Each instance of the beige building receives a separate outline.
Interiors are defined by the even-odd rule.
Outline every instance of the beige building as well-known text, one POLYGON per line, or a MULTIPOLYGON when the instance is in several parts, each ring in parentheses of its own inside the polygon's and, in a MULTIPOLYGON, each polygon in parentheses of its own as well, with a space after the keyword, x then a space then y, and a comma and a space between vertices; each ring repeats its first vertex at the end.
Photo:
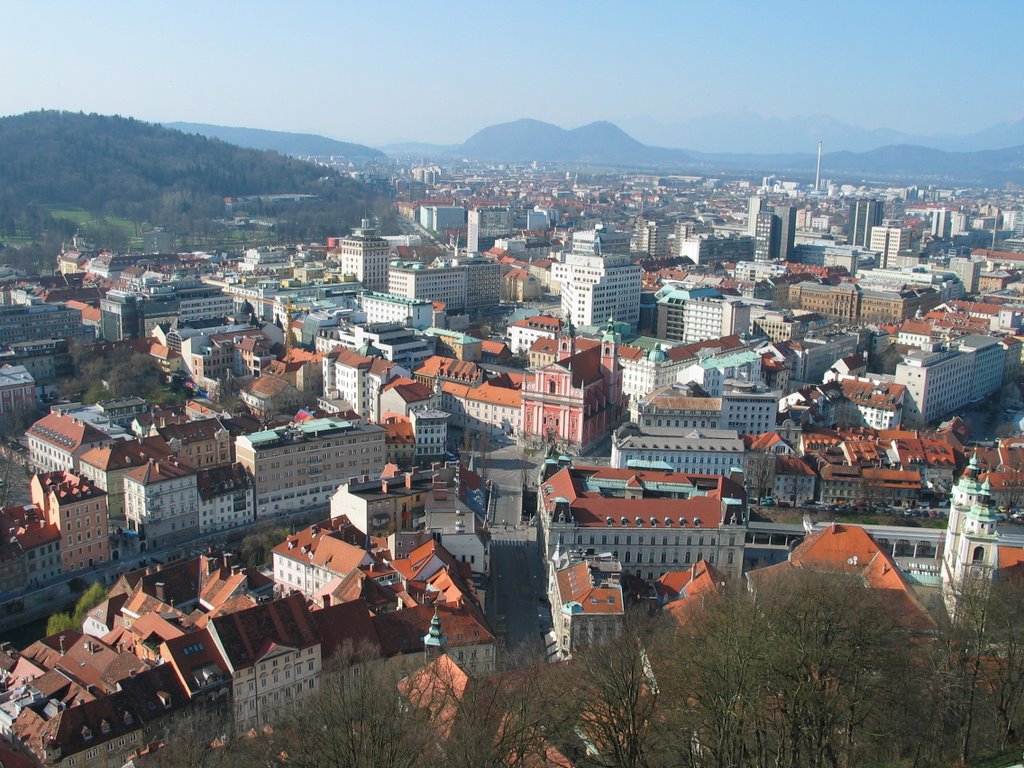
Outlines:
POLYGON ((236 459, 254 479, 256 519, 262 519, 327 504, 338 485, 352 478, 379 476, 384 467, 386 430, 376 425, 322 417, 237 437, 236 442, 236 459))
POLYGON ((371 227, 368 219, 363 219, 360 227, 354 229, 350 235, 341 239, 339 246, 342 274, 353 275, 367 289, 373 291, 383 291, 387 289, 390 245, 387 241, 380 237, 377 228, 371 227))
POLYGON ((195 469, 186 461, 171 457, 157 461, 152 460, 127 472, 124 477, 125 515, 128 529, 137 533, 142 549, 155 549, 195 538, 199 532, 197 479, 195 469))
POLYGON ((885 268, 896 265, 901 253, 910 249, 911 243, 911 232, 910 228, 877 226, 871 229, 869 249, 880 254, 880 267, 885 268))
POLYGON ((306 605, 304 596, 296 593, 282 599, 214 618, 209 622, 209 632, 220 654, 227 663, 232 682, 232 697, 236 728, 241 731, 261 726, 275 719, 283 709, 312 694, 317 690, 322 666, 322 649, 320 632, 306 605))
POLYGON ((554 634, 559 655, 563 659, 568 658, 581 647, 609 642, 620 634, 624 620, 624 601, 619 580, 623 566, 614 557, 599 557, 572 562, 568 556, 557 551, 549 563, 548 594, 552 613, 554 634))
POLYGON ((426 518, 426 501, 433 487, 436 473, 432 471, 410 472, 391 477, 378 479, 374 477, 353 478, 337 489, 330 501, 332 520, 345 516, 356 528, 372 535, 386 535, 399 531, 410 531, 419 529, 426 518))
POLYGON ((172 453, 186 458, 199 469, 231 465, 233 461, 233 438, 218 418, 189 421, 182 424, 168 424, 155 430, 166 442, 172 453))

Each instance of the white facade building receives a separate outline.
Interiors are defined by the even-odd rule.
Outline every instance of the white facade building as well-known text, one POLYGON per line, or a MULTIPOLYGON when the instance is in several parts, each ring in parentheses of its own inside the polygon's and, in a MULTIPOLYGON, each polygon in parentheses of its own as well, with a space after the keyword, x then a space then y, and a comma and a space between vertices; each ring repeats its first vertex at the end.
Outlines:
POLYGON ((370 225, 370 220, 363 218, 360 227, 354 229, 352 233, 341 240, 339 245, 342 273, 348 275, 354 275, 364 288, 373 291, 382 291, 386 289, 388 280, 387 273, 390 250, 390 243, 379 236, 378 230, 370 225))
POLYGON ((750 329, 750 306, 742 301, 739 297, 724 296, 720 298, 708 297, 691 298, 683 303, 683 342, 688 344, 738 334, 747 333, 750 329))
POLYGON ((727 475, 733 469, 742 470, 744 462, 744 443, 736 430, 699 429, 679 430, 673 434, 645 435, 636 428, 627 425, 618 430, 613 440, 611 454, 611 467, 624 469, 639 465, 662 464, 668 465, 673 471, 703 474, 727 475))
POLYGON ((195 538, 199 532, 197 476, 192 467, 173 458, 149 462, 126 473, 124 477, 124 508, 128 529, 137 534, 143 550, 152 550, 195 538))
POLYGON ((604 324, 610 316, 617 322, 629 323, 634 329, 639 321, 639 314, 642 272, 641 266, 633 263, 630 255, 564 252, 557 259, 564 268, 560 273, 562 315, 578 327, 604 324))
POLYGON ((399 295, 367 291, 360 295, 360 302, 368 323, 401 323, 407 327, 421 330, 433 326, 433 302, 423 299, 412 299, 399 295))

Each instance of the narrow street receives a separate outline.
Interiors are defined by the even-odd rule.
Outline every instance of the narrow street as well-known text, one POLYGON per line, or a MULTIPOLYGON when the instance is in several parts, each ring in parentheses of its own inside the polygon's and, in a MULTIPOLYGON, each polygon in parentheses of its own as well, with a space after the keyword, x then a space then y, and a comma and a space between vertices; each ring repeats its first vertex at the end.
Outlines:
POLYGON ((546 579, 537 541, 537 529, 523 523, 523 483, 534 485, 538 459, 523 452, 520 446, 512 444, 494 450, 488 455, 483 468, 488 479, 492 481, 496 501, 490 526, 491 534, 491 589, 488 601, 488 618, 492 626, 505 643, 507 651, 514 654, 542 654, 544 650, 542 634, 550 629, 550 611, 545 601, 546 579))

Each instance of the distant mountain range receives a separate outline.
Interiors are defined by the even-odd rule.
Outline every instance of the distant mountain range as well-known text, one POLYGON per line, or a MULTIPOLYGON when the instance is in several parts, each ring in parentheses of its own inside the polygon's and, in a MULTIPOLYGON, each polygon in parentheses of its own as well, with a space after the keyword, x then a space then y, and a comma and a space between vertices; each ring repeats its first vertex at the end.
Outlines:
MULTIPOLYGON (((484 128, 458 146, 418 144, 384 147, 388 153, 442 159, 462 158, 500 162, 540 162, 671 171, 686 171, 705 174, 749 172, 794 174, 801 178, 814 177, 816 152, 769 153, 765 152, 729 153, 662 148, 644 145, 610 122, 599 122, 568 130, 541 121, 525 119, 484 128)), ((999 186, 1005 182, 1024 183, 1024 144, 1023 140, 1020 146, 982 151, 956 152, 908 144, 894 144, 860 152, 842 151, 825 153, 821 172, 825 178, 942 181, 999 186)))
POLYGON ((1024 144, 1024 120, 1006 122, 960 135, 945 133, 930 135, 908 133, 886 128, 870 129, 844 123, 826 115, 799 116, 785 119, 764 117, 749 111, 738 111, 697 117, 675 123, 663 123, 648 117, 626 118, 616 121, 622 128, 643 142, 667 147, 692 148, 707 152, 740 152, 764 154, 815 152, 818 140, 823 141, 825 151, 865 152, 887 145, 911 144, 936 149, 965 152, 997 149, 1024 144))
POLYGON ((167 128, 216 139, 238 146, 252 149, 275 151, 283 155, 306 157, 336 157, 356 162, 383 159, 386 155, 381 151, 364 145, 340 141, 315 134, 294 133, 239 127, 231 127, 197 123, 174 122, 162 124, 167 128))

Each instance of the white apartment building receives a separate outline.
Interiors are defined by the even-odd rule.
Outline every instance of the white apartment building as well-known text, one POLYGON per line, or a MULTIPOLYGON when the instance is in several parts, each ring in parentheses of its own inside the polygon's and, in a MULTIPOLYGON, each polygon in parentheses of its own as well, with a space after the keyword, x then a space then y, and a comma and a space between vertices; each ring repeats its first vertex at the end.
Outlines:
POLYGON ((975 402, 1000 389, 1002 385, 1006 351, 1000 344, 998 339, 989 336, 969 335, 958 340, 958 347, 961 352, 973 355, 975 361, 973 367, 973 384, 971 394, 971 402, 975 402))
POLYGON ((392 578, 384 579, 385 568, 370 552, 345 540, 347 532, 341 518, 315 524, 290 535, 280 544, 274 547, 272 554, 273 578, 278 588, 285 591, 294 590, 300 592, 307 598, 311 598, 334 580, 344 578, 357 569, 372 572, 374 567, 381 569, 378 580, 387 585, 398 577, 389 569, 392 578))
POLYGON ((409 414, 414 434, 416 462, 424 465, 428 462, 442 460, 447 452, 447 429, 450 413, 433 408, 412 408, 409 414))
POLYGON ((465 270, 454 269, 447 265, 428 267, 423 263, 393 261, 388 270, 388 293, 414 299, 443 302, 447 309, 457 311, 465 308, 467 291, 465 270))
POLYGON ((260 727, 275 719, 281 710, 314 693, 318 688, 322 665, 322 650, 321 637, 315 621, 307 609, 303 595, 293 594, 287 597, 238 612, 211 618, 207 632, 227 664, 232 683, 231 699, 234 709, 234 721, 239 732, 260 727))
POLYGON ((252 481, 241 465, 236 463, 229 466, 217 467, 198 471, 196 478, 198 493, 198 523, 200 536, 210 533, 227 530, 253 522, 255 518, 255 512, 252 481))
POLYGON ((671 349, 667 351, 660 346, 655 346, 638 356, 629 356, 620 352, 619 360, 622 370, 622 393, 632 402, 644 397, 654 390, 675 382, 680 371, 694 360, 688 353, 682 358, 671 349))
POLYGON ((937 344, 925 349, 910 351, 896 369, 895 381, 907 388, 904 406, 903 423, 907 426, 917 428, 926 426, 955 412, 966 405, 984 398, 1001 388, 1006 351, 996 338, 973 335, 960 338, 957 349, 942 349, 937 344))
POLYGON ((496 306, 500 300, 500 266, 495 262, 485 259, 464 258, 438 262, 428 266, 418 262, 392 261, 388 270, 388 293, 412 299, 443 302, 448 311, 473 310, 496 306))
POLYGON ((337 347, 323 358, 324 395, 329 398, 343 400, 363 418, 375 422, 380 420, 380 392, 384 384, 399 376, 411 376, 409 370, 380 356, 364 356, 353 350, 337 347))
POLYGON ((701 387, 711 397, 721 397, 726 387, 726 381, 731 380, 741 381, 757 385, 763 381, 761 369, 761 356, 759 352, 744 349, 723 355, 704 357, 681 371, 678 377, 680 383, 694 383, 701 387))
POLYGON ((770 390, 754 382, 734 380, 727 380, 721 394, 722 412, 720 426, 725 429, 736 429, 744 434, 757 435, 776 429, 779 399, 783 396, 779 390, 770 390))
POLYGON ((558 261, 564 268, 559 270, 561 289, 561 303, 562 315, 578 327, 604 324, 611 317, 617 322, 629 323, 634 329, 639 321, 639 314, 642 273, 641 267, 633 263, 630 255, 616 254, 593 254, 573 252, 559 254, 558 261))
POLYGON ((903 425, 913 428, 923 427, 944 417, 969 403, 973 392, 973 367, 975 363, 973 355, 952 349, 940 350, 934 344, 932 350, 911 350, 896 367, 895 382, 905 386, 907 391, 904 406, 903 425))
POLYGON ((562 328, 562 322, 559 318, 551 317, 547 315, 535 315, 509 324, 506 330, 506 337, 509 348, 513 355, 527 355, 533 344, 540 338, 555 339, 562 328))
POLYGON ((750 328, 750 306, 742 301, 739 297, 724 296, 720 298, 708 297, 700 297, 689 299, 683 303, 683 334, 682 341, 687 344, 748 332, 750 328))
POLYGON ((628 424, 617 431, 613 440, 611 454, 611 466, 619 469, 656 464, 669 466, 673 471, 703 474, 727 475, 733 469, 742 470, 744 462, 744 442, 736 430, 701 429, 697 428, 681 429, 672 434, 649 435, 641 433, 639 429, 628 424))
POLYGON ((352 233, 340 241, 339 246, 342 274, 353 275, 369 291, 383 291, 387 289, 388 281, 388 265, 390 254, 390 243, 379 236, 378 230, 370 225, 370 220, 363 218, 360 227, 354 229, 352 233))
POLYGON ((315 350, 326 355, 338 347, 369 353, 371 347, 384 358, 400 365, 407 370, 413 371, 420 367, 426 359, 434 355, 435 345, 435 337, 411 330, 400 323, 380 323, 376 324, 347 324, 318 335, 315 340, 315 350))
POLYGON ((256 518, 261 519, 327 504, 333 492, 345 478, 368 475, 379 476, 385 465, 385 429, 376 425, 322 417, 237 437, 236 442, 236 458, 254 479, 256 518))
POLYGON ((199 532, 197 476, 192 466, 174 458, 152 460, 124 474, 124 507, 128 530, 132 531, 138 536, 142 550, 152 550, 195 538, 199 532))
POLYGON ((910 228, 880 226, 876 226, 871 229, 869 245, 869 249, 881 255, 880 264, 883 268, 895 265, 901 253, 910 249, 911 243, 911 232, 910 228))
POLYGON ((404 296, 385 293, 367 291, 360 294, 360 303, 365 314, 367 323, 400 323, 407 327, 422 330, 434 325, 433 318, 434 314, 432 302, 424 299, 411 299, 404 296))

